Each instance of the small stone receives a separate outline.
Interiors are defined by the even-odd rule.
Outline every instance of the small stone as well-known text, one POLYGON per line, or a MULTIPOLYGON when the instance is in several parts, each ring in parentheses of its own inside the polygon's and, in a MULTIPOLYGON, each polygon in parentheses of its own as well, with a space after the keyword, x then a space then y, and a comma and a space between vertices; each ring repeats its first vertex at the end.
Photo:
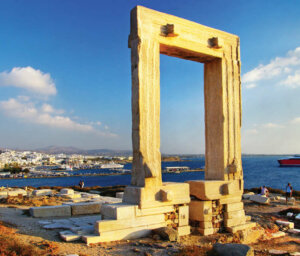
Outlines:
POLYGON ((215 243, 213 246, 213 251, 216 255, 221 256, 233 256, 231 255, 238 256, 254 256, 254 252, 252 248, 250 246, 242 244, 225 244, 215 243))
POLYGON ((157 241, 158 240, 160 240, 160 236, 157 234, 155 234, 151 237, 153 237, 153 239, 157 241))
POLYGON ((268 251, 270 255, 280 255, 285 256, 283 255, 288 255, 288 252, 283 250, 280 250, 272 249, 268 251))
POLYGON ((288 212, 287 215, 287 217, 292 217, 293 215, 293 213, 292 212, 288 212))
POLYGON ((59 232, 60 237, 65 241, 69 242, 70 241, 75 241, 80 239, 80 236, 76 234, 73 233, 73 232, 66 230, 67 231, 63 231, 59 232))
POLYGON ((43 221, 39 221, 37 222, 41 225, 47 225, 53 223, 50 221, 45 221, 41 220, 43 221))
POLYGON ((268 197, 260 195, 251 195, 249 199, 254 202, 262 204, 268 204, 270 203, 270 199, 268 197))
POLYGON ((300 235, 300 229, 288 229, 288 233, 300 235))
POLYGON ((63 188, 65 189, 61 189, 60 192, 61 194, 66 195, 73 195, 74 194, 74 190, 72 189, 71 189, 63 188))
POLYGON ((272 233, 272 238, 277 238, 285 236, 287 234, 285 232, 279 231, 280 232, 272 233))
POLYGON ((162 239, 170 241, 177 241, 178 237, 178 232, 172 228, 168 227, 163 227, 155 229, 153 231, 154 234, 158 234, 162 239))
POLYGON ((293 252, 289 254, 291 255, 289 256, 300 256, 300 252, 293 252))
POLYGON ((133 248, 132 251, 135 252, 141 252, 141 250, 137 248, 133 248))
POLYGON ((247 193, 243 194, 242 198, 248 200, 246 199, 250 199, 250 196, 255 194, 252 192, 247 193))
POLYGON ((124 192, 117 192, 116 194, 116 198, 118 198, 122 199, 124 194, 124 192))
POLYGON ((294 223, 292 222, 284 221, 280 220, 276 220, 276 223, 279 225, 287 227, 291 229, 295 228, 294 227, 294 223))
POLYGON ((155 244, 152 246, 158 249, 165 249, 165 247, 159 244, 155 244))

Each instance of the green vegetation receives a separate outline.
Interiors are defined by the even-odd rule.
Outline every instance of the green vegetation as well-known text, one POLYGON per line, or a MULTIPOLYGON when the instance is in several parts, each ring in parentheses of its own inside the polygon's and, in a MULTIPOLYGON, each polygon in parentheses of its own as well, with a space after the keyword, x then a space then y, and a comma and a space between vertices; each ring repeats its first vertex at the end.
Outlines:
POLYGON ((23 168, 17 165, 7 165, 7 163, 1 171, 4 172, 10 172, 12 174, 27 173, 29 173, 29 169, 28 168, 22 169, 23 168))

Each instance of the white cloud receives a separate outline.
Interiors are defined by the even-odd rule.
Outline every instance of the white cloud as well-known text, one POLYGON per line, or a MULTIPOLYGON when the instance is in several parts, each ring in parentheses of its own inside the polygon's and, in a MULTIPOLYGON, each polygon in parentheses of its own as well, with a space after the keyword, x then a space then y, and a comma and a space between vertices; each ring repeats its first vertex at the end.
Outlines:
POLYGON ((248 89, 251 89, 256 87, 257 85, 254 83, 249 83, 251 84, 246 84, 246 86, 244 86, 248 89))
POLYGON ((259 66, 250 71, 246 73, 242 76, 242 81, 246 88, 254 88, 253 84, 256 84, 261 81, 275 79, 282 85, 286 85, 292 88, 300 87, 300 76, 299 72, 300 66, 300 46, 294 50, 289 51, 285 57, 277 57, 269 62, 268 64, 264 65, 260 64, 259 66))
POLYGON ((281 81, 280 84, 285 85, 292 88, 300 87, 300 71, 296 71, 293 75, 289 75, 286 79, 281 81))
POLYGON ((300 117, 296 117, 290 121, 287 121, 285 126, 271 123, 261 125, 255 129, 250 128, 246 130, 242 129, 242 153, 267 154, 294 154, 300 151, 300 146, 299 142, 300 138, 300 117), (268 130, 265 128, 269 128, 268 130))
POLYGON ((5 71, 0 73, 0 86, 10 86, 15 87, 22 88, 34 93, 45 96, 54 95, 57 93, 56 87, 49 73, 44 73, 41 71, 28 66, 29 67, 15 67, 9 72, 5 71))
POLYGON ((258 130, 256 129, 247 129, 246 131, 245 129, 245 134, 251 135, 254 134, 258 134, 258 130))
POLYGON ((89 122, 90 125, 100 126, 103 124, 99 121, 95 121, 97 122, 89 122))
POLYGON ((6 101, 0 101, 0 109, 2 109, 6 115, 21 119, 28 122, 47 126, 57 128, 74 131, 87 132, 91 132, 98 135, 112 137, 117 136, 107 131, 103 132, 94 128, 93 126, 86 124, 82 124, 74 121, 70 118, 65 116, 55 114, 55 109, 51 105, 47 104, 43 104, 41 108, 36 107, 35 103, 29 102, 23 102, 18 99, 12 98, 6 101))
POLYGON ((96 135, 108 137, 115 137, 116 135, 110 132, 108 127, 105 126, 102 130, 95 127, 102 125, 99 121, 86 124, 78 122, 75 117, 71 118, 67 116, 63 115, 64 110, 55 108, 50 104, 45 102, 48 96, 57 94, 57 92, 55 84, 49 73, 44 73, 41 71, 28 66, 29 67, 16 67, 9 71, 0 72, 0 86, 9 86, 24 89, 30 92, 35 96, 46 96, 46 98, 42 97, 36 98, 34 103, 29 96, 18 96, 15 98, 11 98, 5 101, 0 101, 0 109, 8 116, 23 120, 29 123, 35 124, 72 131, 76 131, 88 133, 92 133, 96 135))
POLYGON ((60 110, 53 108, 50 104, 44 103, 41 108, 42 111, 46 113, 50 113, 63 114, 64 112, 64 110, 60 110))
POLYGON ((299 124, 300 122, 300 117, 297 117, 291 120, 292 125, 293 124, 299 124))
POLYGON ((283 128, 284 126, 279 124, 273 123, 265 123, 267 124, 263 124, 262 127, 267 128, 283 128))

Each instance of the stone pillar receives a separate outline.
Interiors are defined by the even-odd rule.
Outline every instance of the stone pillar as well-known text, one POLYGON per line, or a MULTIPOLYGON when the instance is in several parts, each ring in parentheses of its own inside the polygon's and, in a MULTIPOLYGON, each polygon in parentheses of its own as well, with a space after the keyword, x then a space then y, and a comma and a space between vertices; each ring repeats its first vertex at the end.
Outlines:
POLYGON ((161 172, 160 136, 160 83, 159 54, 159 43, 152 40, 142 39, 136 39, 131 41, 132 77, 132 132, 133 154, 133 165, 131 185, 142 187, 153 186, 157 187, 162 185, 161 172))
POLYGON ((231 180, 240 179, 243 177, 241 161, 241 138, 240 134, 241 122, 241 93, 240 74, 239 43, 237 39, 237 43, 229 46, 224 45, 224 57, 221 59, 217 59, 204 63, 205 116, 206 164, 205 177, 206 180, 231 180))

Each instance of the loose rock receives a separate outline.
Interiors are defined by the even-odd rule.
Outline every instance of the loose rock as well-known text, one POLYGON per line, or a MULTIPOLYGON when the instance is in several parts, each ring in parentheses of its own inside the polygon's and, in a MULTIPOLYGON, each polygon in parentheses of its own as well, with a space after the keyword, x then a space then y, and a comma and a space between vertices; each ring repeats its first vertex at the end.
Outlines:
POLYGON ((280 250, 272 249, 268 251, 270 255, 274 255, 281 256, 288 255, 288 252, 286 251, 280 250))
POLYGON ((254 254, 253 250, 250 246, 242 244, 223 244, 217 243, 213 245, 213 251, 216 255, 221 256, 254 256, 254 254))
POLYGON ((160 227, 162 228, 154 229, 153 232, 154 234, 158 234, 162 239, 170 241, 177 241, 178 237, 178 232, 172 228, 168 227, 160 227))

